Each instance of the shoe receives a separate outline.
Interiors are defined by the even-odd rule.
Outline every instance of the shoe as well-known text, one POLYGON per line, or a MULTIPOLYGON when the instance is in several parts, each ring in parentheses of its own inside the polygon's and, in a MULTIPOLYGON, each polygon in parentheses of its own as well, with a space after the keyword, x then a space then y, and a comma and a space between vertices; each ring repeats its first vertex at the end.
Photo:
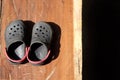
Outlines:
POLYGON ((6 50, 5 54, 7 57, 9 61, 10 59, 10 62, 17 63, 21 63, 25 60, 27 56, 27 51, 26 53, 27 50, 24 40, 25 26, 23 22, 21 21, 23 20, 16 20, 12 22, 7 26, 7 27, 5 31, 5 39, 6 45, 5 52, 6 50))
POLYGON ((50 25, 45 22, 39 22, 37 23, 33 26, 32 35, 30 47, 28 51, 28 55, 27 58, 30 63, 35 64, 44 64, 44 63, 48 57, 50 53, 50 48, 52 37, 52 30, 50 25))

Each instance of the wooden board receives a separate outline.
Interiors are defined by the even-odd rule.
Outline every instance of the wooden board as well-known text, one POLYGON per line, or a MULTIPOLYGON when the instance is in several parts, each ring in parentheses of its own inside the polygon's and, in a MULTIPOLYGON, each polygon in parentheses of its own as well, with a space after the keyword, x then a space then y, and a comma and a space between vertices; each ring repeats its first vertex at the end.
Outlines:
MULTIPOLYGON (((81 4, 80 4, 75 4, 79 2, 81 3, 83 1, 79 0, 33 0, 1 0, 2 5, 0 9, 1 9, 1 16, 0 20, 1 24, 1 44, 0 63, 0 80, 82 80, 82 53, 81 34, 81 4), (9 62, 4 54, 5 50, 3 49, 5 48, 4 33, 6 26, 12 21, 17 19, 21 19, 24 20, 28 28, 32 26, 34 22, 44 21, 51 22, 54 27, 55 31, 57 29, 62 33, 58 35, 60 38, 60 42, 57 44, 60 44, 60 48, 59 46, 55 47, 55 45, 52 46, 56 51, 52 53, 56 54, 55 57, 55 59, 50 61, 48 64, 40 66, 35 66, 29 63, 22 64, 20 65, 16 65, 12 64, 9 62), (76 40, 80 40, 80 42, 78 41, 76 40), (78 18, 76 17, 80 17, 80 18, 78 18), (76 6, 76 5, 77 5, 77 9, 76 6)), ((57 31, 55 36, 56 37, 58 33, 57 31)))

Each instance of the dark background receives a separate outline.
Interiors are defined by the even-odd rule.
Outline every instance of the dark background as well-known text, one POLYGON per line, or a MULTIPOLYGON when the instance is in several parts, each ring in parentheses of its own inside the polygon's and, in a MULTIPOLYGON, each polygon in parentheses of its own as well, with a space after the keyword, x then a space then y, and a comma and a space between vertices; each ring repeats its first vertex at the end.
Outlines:
POLYGON ((120 80, 120 65, 119 67, 120 61, 120 0, 83 0, 82 19, 82 32, 83 50, 83 80, 120 80))

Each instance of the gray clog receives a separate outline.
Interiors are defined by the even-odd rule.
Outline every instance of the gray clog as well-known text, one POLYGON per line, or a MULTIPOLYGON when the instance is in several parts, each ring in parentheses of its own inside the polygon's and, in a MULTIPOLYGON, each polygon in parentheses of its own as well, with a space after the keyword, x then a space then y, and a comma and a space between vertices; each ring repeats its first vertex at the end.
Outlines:
POLYGON ((24 61, 26 59, 27 55, 26 50, 26 46, 24 40, 25 27, 24 23, 20 20, 16 20, 12 22, 7 26, 7 27, 5 31, 5 35, 6 49, 6 55, 9 60, 16 63, 20 63, 24 61))
POLYGON ((48 57, 50 53, 50 46, 52 38, 52 31, 51 27, 48 23, 44 22, 40 22, 36 23, 33 27, 32 34, 31 42, 28 55, 27 57, 28 61, 34 64, 40 64, 44 63, 44 62, 48 57))

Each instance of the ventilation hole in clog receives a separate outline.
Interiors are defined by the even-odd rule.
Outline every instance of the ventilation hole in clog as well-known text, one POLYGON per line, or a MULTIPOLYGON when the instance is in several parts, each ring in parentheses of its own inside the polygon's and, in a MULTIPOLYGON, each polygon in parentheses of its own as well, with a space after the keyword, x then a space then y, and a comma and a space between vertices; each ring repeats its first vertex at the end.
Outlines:
POLYGON ((36 32, 35 34, 37 34, 36 32))
POLYGON ((12 26, 15 28, 17 26, 12 26))
POLYGON ((48 32, 47 29, 46 32, 48 32))
POLYGON ((11 33, 8 34, 11 35, 11 33))
POLYGON ((48 36, 47 34, 46 36, 48 36))
POLYGON ((38 31, 40 29, 37 28, 36 30, 38 31))
POLYGON ((42 28, 42 26, 39 27, 42 28))
POLYGON ((19 28, 16 29, 19 30, 19 28))
POLYGON ((12 28, 9 29, 12 30, 12 28))
POLYGON ((16 32, 15 30, 14 32, 16 32))
POLYGON ((39 37, 39 35, 36 36, 39 37))
POLYGON ((12 36, 15 36, 15 34, 12 34, 12 36))
POLYGON ((41 29, 40 32, 42 31, 41 29))
POLYGON ((44 34, 44 32, 41 33, 44 34))
POLYGON ((45 29, 45 27, 42 28, 45 29))
POLYGON ((42 37, 45 38, 45 36, 42 37))
POLYGON ((19 24, 16 25, 19 26, 19 24))
POLYGON ((19 28, 22 29, 22 27, 19 28))

